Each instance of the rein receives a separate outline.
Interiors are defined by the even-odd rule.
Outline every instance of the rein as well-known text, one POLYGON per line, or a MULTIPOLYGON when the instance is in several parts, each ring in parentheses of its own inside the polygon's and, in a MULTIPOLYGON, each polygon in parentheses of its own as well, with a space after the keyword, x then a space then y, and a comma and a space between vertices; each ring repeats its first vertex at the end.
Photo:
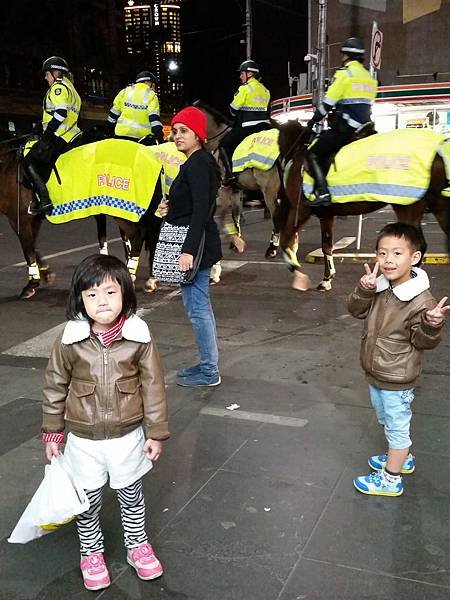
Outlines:
POLYGON ((217 138, 223 134, 227 131, 231 129, 233 127, 230 125, 228 125, 221 131, 215 135, 209 138, 207 138, 207 143, 217 138))
POLYGON ((0 145, 16 142, 20 140, 26 139, 26 138, 30 137, 31 133, 27 133, 29 134, 23 134, 23 135, 8 139, 0 141, 0 145))
POLYGON ((300 144, 302 141, 306 147, 309 142, 309 140, 304 142, 304 138, 306 138, 306 133, 307 129, 303 130, 303 132, 302 130, 284 155, 282 160, 282 164, 283 168, 288 161, 290 157, 294 152, 300 144))

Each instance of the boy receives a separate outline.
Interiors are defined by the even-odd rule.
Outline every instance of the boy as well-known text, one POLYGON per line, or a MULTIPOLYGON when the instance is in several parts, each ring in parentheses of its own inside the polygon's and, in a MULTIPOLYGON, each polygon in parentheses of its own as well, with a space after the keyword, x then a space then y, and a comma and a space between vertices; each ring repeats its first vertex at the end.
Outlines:
POLYGON ((410 453, 411 440, 409 435, 411 416, 411 403, 414 397, 414 387, 421 370, 422 350, 434 348, 439 343, 446 313, 450 310, 450 306, 446 305, 447 296, 437 303, 430 292, 428 276, 422 269, 412 266, 421 262, 419 231, 415 227, 400 222, 385 226, 379 234, 376 245, 377 261, 372 272, 368 264, 364 265, 366 273, 348 299, 348 311, 357 318, 365 319, 360 358, 369 383, 371 401, 379 422, 383 426, 388 445, 387 455, 373 456, 367 461, 374 472, 354 479, 355 488, 364 494, 388 496, 400 496, 403 492, 402 473, 411 473, 415 470, 414 458, 410 453), (378 270, 382 274, 377 278, 378 270))

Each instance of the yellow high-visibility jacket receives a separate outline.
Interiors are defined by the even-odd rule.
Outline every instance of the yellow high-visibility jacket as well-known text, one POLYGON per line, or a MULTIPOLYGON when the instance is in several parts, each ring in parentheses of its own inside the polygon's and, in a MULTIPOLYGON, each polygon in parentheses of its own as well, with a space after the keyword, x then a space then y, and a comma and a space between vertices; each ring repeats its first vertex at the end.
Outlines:
POLYGON ((254 77, 251 77, 246 84, 240 86, 237 91, 230 105, 230 111, 236 118, 236 125, 244 127, 250 127, 262 123, 270 123, 268 109, 270 101, 270 93, 264 85, 254 77))
POLYGON ((42 123, 44 133, 47 129, 68 143, 81 132, 78 126, 78 119, 81 107, 81 100, 72 82, 67 77, 63 76, 62 78, 58 78, 49 88, 44 98, 42 123))
POLYGON ((160 114, 159 101, 155 91, 144 82, 140 82, 131 85, 121 90, 116 97, 108 117, 109 122, 115 124, 115 134, 118 136, 124 136, 138 139, 156 133, 155 129, 162 131, 162 124, 160 120, 160 114))
POLYGON ((377 92, 377 81, 372 77, 367 69, 358 60, 353 60, 346 63, 345 67, 336 71, 334 78, 326 93, 325 97, 322 103, 315 112, 313 116, 313 121, 318 122, 334 107, 341 116, 354 130, 364 123, 370 121, 371 106, 375 99, 377 92))

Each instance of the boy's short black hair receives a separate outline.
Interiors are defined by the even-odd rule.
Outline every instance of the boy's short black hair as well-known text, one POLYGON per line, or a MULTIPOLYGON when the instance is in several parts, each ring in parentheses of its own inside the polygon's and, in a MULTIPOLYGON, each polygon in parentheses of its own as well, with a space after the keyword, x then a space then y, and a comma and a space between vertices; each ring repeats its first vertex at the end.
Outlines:
POLYGON ((421 235, 419 231, 415 226, 400 222, 387 224, 379 233, 376 242, 376 249, 378 249, 381 239, 385 237, 394 237, 399 238, 404 237, 411 247, 413 251, 421 251, 423 244, 421 235))
POLYGON ((107 278, 117 281, 121 288, 123 305, 122 311, 127 318, 136 312, 137 301, 132 280, 126 265, 120 260, 113 256, 95 254, 86 258, 77 266, 73 275, 66 310, 66 316, 68 320, 76 319, 80 314, 85 318, 91 322, 92 321, 86 313, 81 293, 86 290, 99 285, 107 278))

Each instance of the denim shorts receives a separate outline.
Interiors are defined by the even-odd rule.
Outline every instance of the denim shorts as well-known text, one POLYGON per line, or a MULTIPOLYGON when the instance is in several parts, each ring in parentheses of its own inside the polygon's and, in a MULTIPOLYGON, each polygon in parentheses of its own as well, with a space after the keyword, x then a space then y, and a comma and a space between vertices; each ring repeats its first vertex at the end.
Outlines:
POLYGON ((381 389, 372 385, 369 385, 370 396, 373 408, 375 409, 378 421, 384 428, 386 438, 390 449, 402 449, 409 448, 412 444, 410 436, 410 424, 412 416, 411 404, 414 399, 414 389, 400 390, 387 390, 381 389))

